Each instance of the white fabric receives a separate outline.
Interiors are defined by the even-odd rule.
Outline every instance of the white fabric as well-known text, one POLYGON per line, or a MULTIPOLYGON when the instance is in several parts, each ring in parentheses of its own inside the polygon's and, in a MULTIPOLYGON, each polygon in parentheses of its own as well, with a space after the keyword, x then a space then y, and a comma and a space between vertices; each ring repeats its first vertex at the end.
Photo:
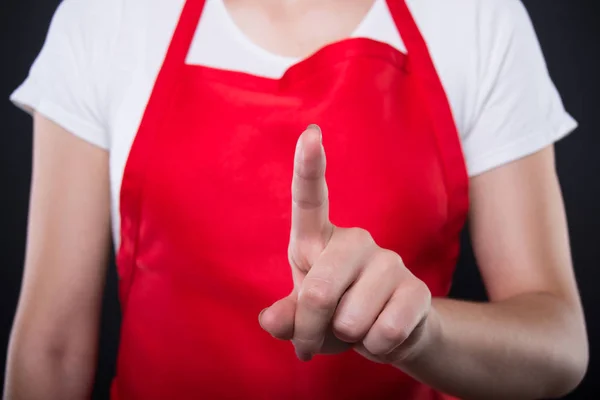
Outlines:
MULTIPOLYGON (((532 24, 520 0, 408 0, 408 4, 427 43, 449 99, 458 128, 469 175, 474 176, 537 151, 569 133, 578 125, 564 109, 559 95, 549 76, 532 24)), ((34 109, 81 138, 110 151, 110 166, 114 236, 117 244, 119 223, 118 202, 121 180, 125 162, 185 0, 64 0, 53 18, 46 41, 26 80, 11 96, 11 100, 28 111, 34 109)), ((230 17, 222 0, 208 0, 188 56, 188 62, 275 78, 280 76, 298 60, 271 54, 253 43, 238 29, 230 17)), ((406 51, 384 0, 375 0, 373 7, 352 36, 370 38, 387 43, 402 51, 406 51)))

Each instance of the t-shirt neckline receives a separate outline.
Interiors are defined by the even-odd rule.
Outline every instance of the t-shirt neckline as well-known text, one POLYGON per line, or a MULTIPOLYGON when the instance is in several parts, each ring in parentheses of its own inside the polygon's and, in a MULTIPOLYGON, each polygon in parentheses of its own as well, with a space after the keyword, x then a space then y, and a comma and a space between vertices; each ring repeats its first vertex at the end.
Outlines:
MULTIPOLYGON (((286 56, 274 53, 257 44, 242 31, 232 17, 223 0, 210 0, 217 3, 217 12, 221 13, 222 19, 226 25, 226 27, 232 35, 236 41, 260 57, 269 59, 270 61, 283 65, 292 65, 302 60, 302 57, 294 57, 286 56)), ((370 25, 372 16, 383 0, 375 0, 362 19, 347 38, 360 37, 363 30, 370 25)))

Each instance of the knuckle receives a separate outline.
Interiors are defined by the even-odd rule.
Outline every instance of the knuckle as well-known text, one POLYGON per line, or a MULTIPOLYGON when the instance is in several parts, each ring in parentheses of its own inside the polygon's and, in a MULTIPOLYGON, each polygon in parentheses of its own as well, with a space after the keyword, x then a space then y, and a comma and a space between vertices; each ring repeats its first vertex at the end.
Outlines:
POLYGON ((318 162, 309 162, 303 161, 296 159, 294 162, 294 167, 293 171, 294 177, 304 181, 312 182, 321 180, 325 172, 325 163, 317 161, 318 162))
POLYGON ((410 333, 408 328, 402 325, 395 321, 383 321, 379 328, 379 333, 384 340, 388 342, 392 342, 398 344, 403 343, 408 337, 410 333))
POLYGON ((377 346, 371 341, 365 341, 363 344, 364 347, 369 354, 378 358, 374 358, 377 359, 382 356, 385 352, 381 350, 381 348, 377 346))
POLYGON ((428 286, 423 281, 417 280, 416 289, 418 296, 425 300, 427 303, 431 303, 431 298, 432 296, 428 286))
POLYGON ((401 256, 397 253, 391 250, 384 250, 384 256, 386 261, 390 266, 397 267, 403 266, 403 262, 401 256))
POLYGON ((296 207, 301 209, 308 210, 316 209, 322 207, 326 202, 326 196, 324 196, 322 192, 318 197, 312 196, 308 196, 303 193, 297 191, 293 193, 292 199, 293 203, 296 207))
POLYGON ((333 322, 333 327, 334 331, 337 335, 342 336, 346 340, 353 342, 357 342, 365 335, 364 329, 358 319, 351 316, 341 316, 343 317, 336 318, 333 322))
POLYGON ((375 258, 375 262, 382 268, 387 271, 399 271, 403 265, 402 259, 398 254, 393 251, 385 249, 382 249, 379 253, 375 258))
POLYGON ((333 286, 329 281, 321 279, 307 278, 304 281, 304 286, 299 295, 299 303, 311 309, 324 310, 334 309, 337 305, 337 297, 335 294, 333 286))
POLYGON ((428 305, 431 303, 432 296, 428 286, 422 281, 418 279, 414 279, 410 284, 407 289, 411 292, 412 296, 411 297, 417 301, 428 305))
POLYGON ((350 241, 354 243, 365 243, 370 244, 374 242, 372 237, 370 233, 366 230, 358 227, 354 227, 352 228, 348 228, 346 233, 350 241))

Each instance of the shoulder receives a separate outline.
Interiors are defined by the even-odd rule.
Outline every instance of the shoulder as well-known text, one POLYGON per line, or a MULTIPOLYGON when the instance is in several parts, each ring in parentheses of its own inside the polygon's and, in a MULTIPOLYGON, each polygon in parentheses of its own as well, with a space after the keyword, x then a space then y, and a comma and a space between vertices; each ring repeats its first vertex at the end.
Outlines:
MULTIPOLYGON (((471 28, 478 25, 484 27, 481 23, 487 23, 494 19, 500 22, 505 22, 516 21, 527 14, 526 8, 521 0, 457 0, 453 1, 441 0, 406 0, 409 7, 416 17, 424 22, 435 21, 445 26, 451 26, 458 28, 466 24, 466 28, 471 28)), ((486 24, 486 28, 492 29, 498 26, 497 24, 486 24)))
POLYGON ((455 1, 439 0, 406 0, 427 42, 435 46, 440 42, 456 51, 473 55, 480 55, 489 51, 492 46, 505 43, 516 30, 530 30, 531 24, 527 11, 521 0, 459 0, 455 1))
POLYGON ((553 143, 572 131, 577 124, 564 109, 561 98, 550 76, 534 27, 527 10, 521 0, 406 0, 426 41, 450 102, 459 133, 469 174, 473 176, 533 153, 553 143))
MULTIPOLYGON (((114 42, 117 33, 121 22, 121 12, 123 0, 63 0, 58 7, 53 17, 49 30, 48 39, 52 39, 58 37, 69 39, 73 43, 79 42, 80 44, 95 45, 104 42, 114 42)), ((88 46, 77 50, 91 50, 88 46)))
POLYGON ((103 148, 109 147, 110 114, 135 76, 144 75, 153 59, 160 66, 162 49, 167 47, 171 31, 175 25, 184 0, 63 0, 54 13, 42 48, 30 69, 27 78, 11 95, 11 101, 28 111, 36 110, 75 134, 103 148), (164 43, 163 48, 157 46, 158 38, 164 43))
POLYGON ((54 15, 43 48, 32 69, 32 73, 47 80, 56 78, 64 89, 72 87, 78 99, 93 99, 97 101, 89 107, 99 114, 106 114, 127 83, 136 75, 154 75, 155 65, 160 66, 185 0, 62 0, 54 15), (59 77, 65 75, 64 80, 59 77))
POLYGON ((76 49, 87 53, 104 50, 105 55, 107 50, 113 49, 122 43, 121 39, 134 34, 140 30, 148 29, 152 26, 162 31, 161 27, 166 26, 171 22, 175 23, 185 0, 168 1, 164 0, 62 0, 55 13, 50 27, 49 36, 60 36, 71 35, 70 39, 86 45, 85 48, 76 49))

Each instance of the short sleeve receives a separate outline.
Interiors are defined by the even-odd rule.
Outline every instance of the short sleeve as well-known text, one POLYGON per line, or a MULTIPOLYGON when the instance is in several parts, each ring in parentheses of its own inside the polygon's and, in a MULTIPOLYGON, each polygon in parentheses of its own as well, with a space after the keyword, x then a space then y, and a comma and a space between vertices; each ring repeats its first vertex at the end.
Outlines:
POLYGON ((45 41, 41 51, 35 60, 26 79, 10 96, 12 102, 30 114, 35 110, 77 136, 95 145, 105 149, 109 148, 109 139, 105 122, 106 90, 105 80, 108 66, 106 60, 110 53, 111 31, 116 21, 106 18, 110 2, 95 0, 64 0, 59 6, 54 15, 45 41))
POLYGON ((479 13, 478 64, 476 111, 474 117, 462 139, 464 152, 469 175, 473 176, 534 153, 564 137, 577 127, 577 123, 565 110, 559 94, 550 77, 533 25, 521 0, 481 0, 479 13))

